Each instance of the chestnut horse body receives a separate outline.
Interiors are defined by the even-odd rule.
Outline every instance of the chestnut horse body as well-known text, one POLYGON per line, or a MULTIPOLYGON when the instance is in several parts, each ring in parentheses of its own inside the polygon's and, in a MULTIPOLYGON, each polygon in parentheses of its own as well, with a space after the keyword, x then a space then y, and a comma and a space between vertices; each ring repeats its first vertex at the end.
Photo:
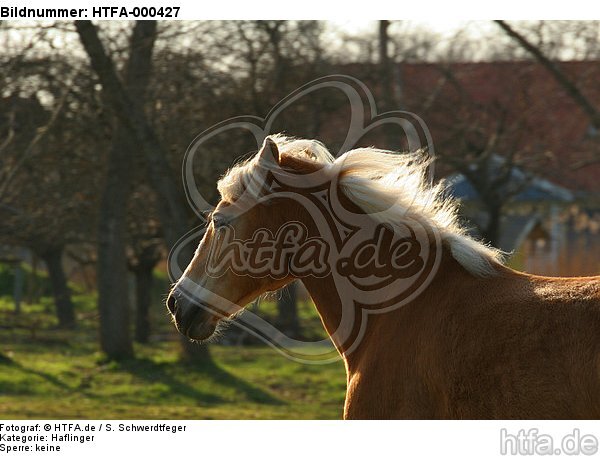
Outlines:
POLYGON ((556 279, 531 276, 500 267, 497 276, 482 279, 473 277, 457 266, 448 253, 444 251, 444 259, 434 280, 422 295, 405 306, 386 314, 370 316, 362 343, 347 357, 348 387, 344 416, 348 418, 555 419, 600 418, 600 279, 556 279))
MULTIPOLYGON (((440 215, 446 206, 434 202, 429 215, 421 218, 442 231, 439 244, 429 245, 439 253, 439 261, 428 285, 403 305, 366 315, 347 295, 341 296, 332 275, 307 275, 300 277, 312 297, 324 325, 345 363, 347 374, 347 390, 344 417, 357 419, 436 418, 502 418, 507 419, 546 418, 565 419, 600 418, 600 278, 548 278, 519 273, 502 265, 492 250, 486 251, 453 225, 452 209, 446 214, 447 222, 440 215), (344 309, 353 309, 352 326, 340 332, 345 323, 344 309)), ((257 198, 258 190, 252 192, 252 203, 248 205, 246 191, 253 186, 252 175, 259 169, 275 172, 283 170, 299 182, 306 181, 321 170, 334 167, 338 160, 317 158, 310 145, 299 140, 292 154, 289 140, 276 137, 268 140, 252 161, 233 169, 218 185, 223 199, 216 208, 195 256, 169 296, 167 304, 179 330, 192 339, 202 340, 211 336, 220 320, 228 318, 263 293, 280 288, 296 278, 294 274, 254 277, 226 271, 217 277, 206 273, 212 245, 219 242, 218 229, 224 224, 235 228, 236 237, 249 240, 257 230, 265 229, 274 234, 289 221, 297 221, 306 227, 308 239, 322 237, 322 232, 303 200, 315 188, 308 185, 286 189, 264 203, 257 198), (291 191, 304 198, 288 198, 291 191)), ((366 204, 350 191, 337 192, 341 206, 357 213, 365 213, 366 204)), ((350 185, 346 180, 356 175, 356 169, 349 165, 338 170, 339 185, 350 185)), ((363 151, 366 157, 376 163, 377 151, 363 151)), ((378 223, 375 217, 369 217, 362 230, 378 223)), ((369 262, 362 269, 371 268, 379 267, 377 262, 369 262)), ((373 175, 374 186, 381 176, 373 175)), ((427 206, 422 201, 415 211, 427 206)), ((325 218, 333 215, 324 211, 325 218)))

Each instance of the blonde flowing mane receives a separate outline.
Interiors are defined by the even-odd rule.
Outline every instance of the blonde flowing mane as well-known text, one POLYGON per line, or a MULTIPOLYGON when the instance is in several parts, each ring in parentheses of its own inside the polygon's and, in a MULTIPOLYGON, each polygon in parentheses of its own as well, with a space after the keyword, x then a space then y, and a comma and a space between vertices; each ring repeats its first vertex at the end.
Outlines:
MULTIPOLYGON (((493 275, 496 271, 494 266, 502 263, 502 252, 481 243, 469 236, 458 220, 458 202, 446 195, 443 184, 431 185, 427 178, 427 170, 431 159, 423 153, 398 153, 372 148, 359 148, 350 151, 335 159, 322 143, 314 140, 296 139, 280 135, 269 136, 277 145, 281 155, 287 155, 321 164, 326 171, 330 171, 333 179, 336 175, 339 187, 350 200, 380 222, 394 225, 401 221, 409 224, 413 221, 438 229, 443 243, 448 246, 454 258, 470 273, 479 277, 493 275)), ((252 158, 231 168, 218 183, 218 189, 223 199, 235 199, 246 190, 257 197, 263 185, 256 175, 269 164, 260 162, 257 155, 252 158)))

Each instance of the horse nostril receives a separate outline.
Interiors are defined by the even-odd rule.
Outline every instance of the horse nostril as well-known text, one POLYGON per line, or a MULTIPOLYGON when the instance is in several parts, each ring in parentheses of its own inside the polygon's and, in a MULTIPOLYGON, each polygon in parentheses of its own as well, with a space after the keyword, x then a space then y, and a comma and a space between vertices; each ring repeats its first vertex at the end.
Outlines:
POLYGON ((177 301, 173 293, 172 293, 168 296, 166 304, 170 312, 174 315, 177 309, 177 301))

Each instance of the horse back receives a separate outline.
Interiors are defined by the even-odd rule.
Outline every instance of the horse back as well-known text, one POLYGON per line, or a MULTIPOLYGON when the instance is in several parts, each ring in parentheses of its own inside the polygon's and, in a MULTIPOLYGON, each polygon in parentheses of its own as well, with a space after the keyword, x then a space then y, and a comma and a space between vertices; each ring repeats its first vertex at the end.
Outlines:
POLYGON ((455 417, 532 418, 600 418, 600 277, 555 278, 526 275, 505 268, 495 277, 482 279, 465 290, 455 311, 449 310, 446 332, 450 343, 441 351, 450 362, 446 362, 447 396, 444 403, 453 405, 446 411, 455 417))

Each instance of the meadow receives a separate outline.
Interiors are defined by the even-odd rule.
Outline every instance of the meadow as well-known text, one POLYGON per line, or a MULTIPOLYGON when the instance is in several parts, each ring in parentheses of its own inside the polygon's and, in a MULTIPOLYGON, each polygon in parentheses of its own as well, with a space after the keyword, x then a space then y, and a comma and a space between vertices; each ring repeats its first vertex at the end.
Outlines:
MULTIPOLYGON (((23 303, 20 315, 15 315, 13 301, 9 296, 0 297, 0 419, 337 419, 341 417, 345 387, 345 372, 341 361, 323 365, 308 365, 289 360, 263 344, 249 345, 211 345, 212 362, 198 366, 189 365, 179 360, 179 343, 163 307, 158 301, 152 310, 153 338, 149 344, 135 344, 136 359, 120 362, 108 361, 101 355, 97 341, 98 317, 93 294, 85 293, 73 286, 79 325, 73 330, 55 329, 51 297, 42 296, 33 303, 23 303)), ((321 332, 319 320, 308 302, 300 305, 300 315, 308 331, 321 332)), ((274 310, 272 303, 265 303, 259 310, 266 314, 274 310)))

